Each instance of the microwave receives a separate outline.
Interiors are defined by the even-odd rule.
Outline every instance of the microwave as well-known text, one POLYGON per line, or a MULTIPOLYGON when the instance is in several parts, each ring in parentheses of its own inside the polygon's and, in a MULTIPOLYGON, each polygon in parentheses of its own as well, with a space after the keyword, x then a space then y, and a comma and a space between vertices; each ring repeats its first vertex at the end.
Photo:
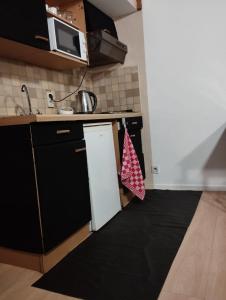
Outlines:
POLYGON ((60 20, 53 17, 49 18, 48 19, 48 28, 49 34, 50 50, 51 50, 63 53, 82 60, 87 61, 87 49, 85 35, 84 33, 71 26, 60 20))

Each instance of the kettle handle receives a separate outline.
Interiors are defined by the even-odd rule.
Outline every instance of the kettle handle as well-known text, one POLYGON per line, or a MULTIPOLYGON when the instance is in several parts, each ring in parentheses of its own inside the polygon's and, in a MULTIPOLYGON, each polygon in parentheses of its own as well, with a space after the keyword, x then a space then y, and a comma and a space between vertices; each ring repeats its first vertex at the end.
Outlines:
POLYGON ((88 94, 89 94, 91 99, 93 103, 92 104, 92 114, 94 112, 97 106, 97 98, 95 94, 89 91, 88 94))

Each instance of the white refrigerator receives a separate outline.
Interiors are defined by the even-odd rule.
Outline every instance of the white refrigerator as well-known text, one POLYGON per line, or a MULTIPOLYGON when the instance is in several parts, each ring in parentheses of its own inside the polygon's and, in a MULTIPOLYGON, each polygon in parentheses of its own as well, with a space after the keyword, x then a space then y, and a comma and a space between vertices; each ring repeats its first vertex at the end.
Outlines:
POLYGON ((95 231, 99 229, 121 210, 120 195, 119 190, 117 170, 114 147, 112 124, 110 123, 96 123, 92 124, 84 124, 84 134, 86 145, 88 168, 90 192, 91 204, 91 212, 92 216, 91 225, 91 230, 95 231))

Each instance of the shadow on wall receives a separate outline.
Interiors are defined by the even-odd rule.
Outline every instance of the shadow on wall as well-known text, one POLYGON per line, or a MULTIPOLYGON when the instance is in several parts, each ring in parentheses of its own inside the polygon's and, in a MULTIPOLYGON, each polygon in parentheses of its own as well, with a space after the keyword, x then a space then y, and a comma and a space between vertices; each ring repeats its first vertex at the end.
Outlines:
POLYGON ((181 173, 180 180, 182 184, 194 185, 194 182, 197 186, 201 186, 201 185, 207 189, 210 188, 219 187, 226 190, 226 123, 219 128, 196 148, 179 163, 181 169, 181 173))

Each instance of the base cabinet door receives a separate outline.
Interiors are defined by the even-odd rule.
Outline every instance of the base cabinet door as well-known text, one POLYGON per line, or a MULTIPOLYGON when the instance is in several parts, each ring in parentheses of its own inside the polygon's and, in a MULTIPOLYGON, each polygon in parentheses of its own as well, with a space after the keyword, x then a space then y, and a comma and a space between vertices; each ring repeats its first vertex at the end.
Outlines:
POLYGON ((85 141, 71 141, 49 145, 37 146, 35 150, 37 177, 41 215, 42 228, 44 248, 45 253, 51 250, 62 242, 77 230, 89 222, 91 218, 88 176, 86 154, 85 141))
POLYGON ((0 205, 0 246, 18 250, 36 253, 42 253, 42 243, 40 226, 39 211, 36 187, 32 148, 31 146, 29 126, 23 125, 14 126, 0 127, 1 144, 0 151, 1 180, 0 184, 1 188, 0 205))

